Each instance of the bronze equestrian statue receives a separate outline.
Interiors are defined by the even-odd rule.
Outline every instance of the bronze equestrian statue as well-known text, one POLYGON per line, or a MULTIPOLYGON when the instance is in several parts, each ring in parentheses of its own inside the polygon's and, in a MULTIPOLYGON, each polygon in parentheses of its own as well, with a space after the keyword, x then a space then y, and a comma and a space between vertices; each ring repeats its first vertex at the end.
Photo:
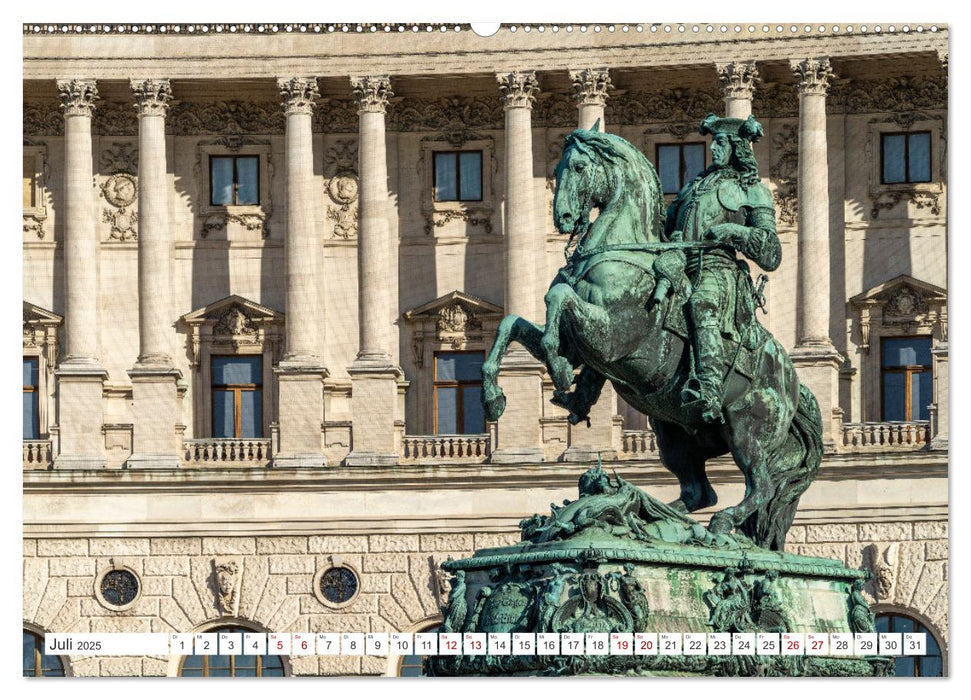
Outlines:
POLYGON ((546 324, 538 325, 514 315, 504 317, 483 368, 483 401, 487 420, 498 420, 506 400, 496 381, 500 363, 510 343, 516 341, 546 365, 555 387, 553 402, 568 409, 571 423, 584 421, 608 379, 625 402, 648 416, 657 437, 662 463, 678 477, 682 491, 672 507, 689 513, 715 504, 717 499, 704 470, 707 460, 730 452, 746 479, 745 497, 739 503, 714 513, 708 526, 711 534, 726 534, 736 529, 759 546, 782 551, 800 497, 816 475, 822 454, 821 419, 815 396, 801 384, 785 350, 754 316, 760 299, 741 254, 768 272, 777 268, 781 258, 771 194, 760 182, 751 144, 763 134, 756 120, 706 117, 699 130, 712 136, 712 164, 682 189, 665 216, 657 171, 642 153, 622 138, 597 130, 577 130, 568 136, 556 172, 553 220, 558 231, 569 235, 566 261, 546 293, 546 324))

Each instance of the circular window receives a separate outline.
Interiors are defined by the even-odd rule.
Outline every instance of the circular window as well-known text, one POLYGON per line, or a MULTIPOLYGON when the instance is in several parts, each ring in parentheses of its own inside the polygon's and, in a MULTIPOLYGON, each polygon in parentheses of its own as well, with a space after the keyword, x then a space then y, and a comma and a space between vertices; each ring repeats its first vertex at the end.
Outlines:
POLYGON ((326 606, 334 608, 341 608, 352 604, 360 592, 360 576, 356 569, 350 566, 335 555, 329 567, 319 570, 316 574, 313 581, 313 593, 318 600, 326 606))
POLYGON ((118 610, 130 607, 139 598, 140 587, 138 578, 134 572, 126 568, 117 568, 108 571, 102 576, 96 590, 98 599, 107 607, 118 610))

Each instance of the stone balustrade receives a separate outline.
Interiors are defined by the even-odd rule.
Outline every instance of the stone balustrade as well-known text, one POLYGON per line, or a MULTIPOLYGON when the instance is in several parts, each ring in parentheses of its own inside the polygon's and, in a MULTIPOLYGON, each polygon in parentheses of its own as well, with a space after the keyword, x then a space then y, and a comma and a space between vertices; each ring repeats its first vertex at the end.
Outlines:
POLYGON ((462 435, 425 435, 421 436, 405 435, 402 441, 401 461, 405 463, 424 464, 451 462, 477 463, 486 461, 491 453, 492 440, 489 434, 466 434, 462 435))
POLYGON ((659 453, 655 433, 651 430, 626 430, 622 432, 622 449, 618 456, 621 459, 635 459, 642 458, 649 455, 655 456, 659 453))
POLYGON ((23 440, 23 469, 27 470, 32 469, 47 469, 51 466, 52 459, 51 440, 23 440))
POLYGON ((223 466, 258 467, 268 466, 270 461, 270 439, 236 438, 209 438, 209 439, 184 440, 183 467, 223 466))
POLYGON ((839 450, 850 452, 854 451, 907 450, 926 448, 931 438, 929 421, 913 421, 911 422, 878 422, 844 423, 842 433, 842 443, 839 450))

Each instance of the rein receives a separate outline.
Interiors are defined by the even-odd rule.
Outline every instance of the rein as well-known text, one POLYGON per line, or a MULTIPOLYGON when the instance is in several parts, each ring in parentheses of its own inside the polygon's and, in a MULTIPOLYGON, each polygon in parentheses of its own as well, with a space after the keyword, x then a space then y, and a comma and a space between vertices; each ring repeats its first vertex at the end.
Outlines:
POLYGON ((672 242, 662 242, 638 244, 628 244, 606 245, 590 251, 579 254, 575 251, 574 256, 576 260, 581 261, 606 252, 621 251, 660 253, 670 250, 699 250, 719 248, 731 248, 725 244, 714 241, 690 242, 670 241, 672 242))

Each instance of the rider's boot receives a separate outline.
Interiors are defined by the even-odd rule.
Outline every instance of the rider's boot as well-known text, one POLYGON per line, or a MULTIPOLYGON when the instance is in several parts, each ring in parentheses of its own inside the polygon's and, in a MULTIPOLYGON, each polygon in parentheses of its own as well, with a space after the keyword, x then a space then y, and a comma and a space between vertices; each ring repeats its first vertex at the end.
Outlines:
POLYGON ((721 356, 723 348, 720 331, 717 325, 702 325, 695 328, 695 377, 687 383, 682 391, 682 398, 686 403, 697 401, 702 404, 702 419, 707 422, 720 422, 724 420, 721 409, 721 356))

